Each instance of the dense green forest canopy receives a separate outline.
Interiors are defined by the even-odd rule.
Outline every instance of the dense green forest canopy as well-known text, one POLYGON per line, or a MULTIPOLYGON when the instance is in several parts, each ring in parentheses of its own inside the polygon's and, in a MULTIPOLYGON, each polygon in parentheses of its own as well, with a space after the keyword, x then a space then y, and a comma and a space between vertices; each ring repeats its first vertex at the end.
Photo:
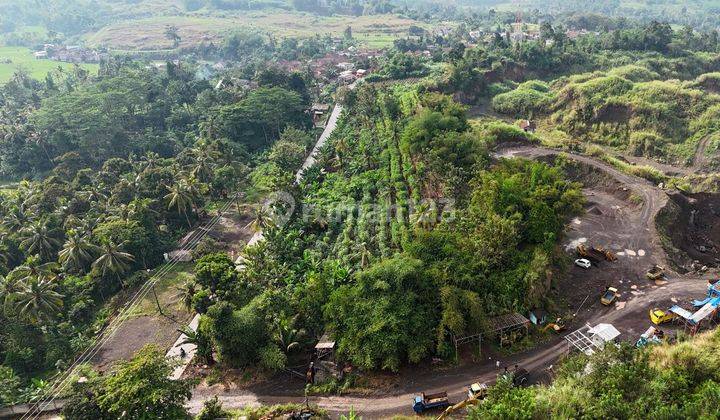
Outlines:
POLYGON ((307 128, 310 121, 305 111, 309 105, 309 98, 303 77, 276 70, 270 78, 267 71, 255 74, 262 89, 231 92, 213 90, 208 81, 195 79, 193 69, 168 63, 165 69, 148 68, 140 64, 122 65, 117 69, 109 61, 98 76, 80 74, 48 76, 44 82, 36 81, 20 72, 8 83, 0 87, 0 106, 4 110, 0 130, 4 138, 0 145, 0 177, 7 178, 42 174, 56 166, 63 157, 71 156, 80 163, 96 168, 112 157, 141 156, 151 152, 163 157, 171 157, 193 142, 201 134, 230 141, 238 149, 254 150, 268 145, 288 126, 307 128))
POLYGON ((160 69, 136 63, 113 62, 102 68, 95 77, 81 71, 51 76, 40 82, 20 73, 0 89, 0 105, 3 117, 0 165, 2 177, 34 176, 37 180, 25 180, 0 189, 0 366, 3 382, 2 405, 25 400, 37 394, 48 383, 29 380, 66 367, 90 344, 111 313, 115 296, 124 290, 133 290, 148 281, 149 271, 163 263, 163 254, 174 249, 175 242, 207 214, 206 206, 229 199, 241 189, 247 190, 247 179, 293 179, 288 173, 301 163, 313 142, 313 135, 305 131, 309 126, 309 95, 302 80, 276 70, 273 78, 258 72, 253 89, 211 89, 208 82, 194 78, 192 68, 169 63, 160 69))

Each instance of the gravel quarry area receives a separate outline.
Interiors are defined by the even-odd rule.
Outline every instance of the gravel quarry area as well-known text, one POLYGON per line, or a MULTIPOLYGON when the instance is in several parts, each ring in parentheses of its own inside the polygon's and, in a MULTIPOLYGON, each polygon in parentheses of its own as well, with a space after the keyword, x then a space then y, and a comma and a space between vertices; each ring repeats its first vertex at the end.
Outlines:
POLYGON ((670 195, 670 203, 660 211, 657 220, 658 227, 668 249, 672 264, 681 272, 703 271, 720 267, 720 194, 712 193, 685 194, 678 192, 670 195))

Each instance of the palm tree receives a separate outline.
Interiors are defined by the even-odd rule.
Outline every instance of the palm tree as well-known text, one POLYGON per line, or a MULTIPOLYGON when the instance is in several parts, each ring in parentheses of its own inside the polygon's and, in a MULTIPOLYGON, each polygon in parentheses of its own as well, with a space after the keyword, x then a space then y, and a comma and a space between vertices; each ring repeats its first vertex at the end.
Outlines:
POLYGON ((190 169, 190 175, 195 178, 202 182, 208 182, 212 178, 215 164, 212 156, 206 151, 201 150, 194 153, 195 157, 194 162, 190 169))
POLYGON ((360 261, 360 267, 364 269, 364 268, 368 267, 371 261, 372 255, 365 242, 363 242, 359 245, 358 254, 360 261))
POLYGON ((30 224, 31 220, 30 216, 24 211, 23 206, 15 206, 10 210, 6 212, 2 220, 2 226, 6 228, 9 231, 18 231, 29 224, 30 224))
POLYGON ((143 167, 142 172, 146 172, 151 170, 155 168, 158 164, 160 158, 159 154, 153 152, 149 152, 140 159, 143 163, 143 167))
POLYGON ((186 335, 184 339, 179 345, 191 344, 196 346, 197 350, 196 355, 206 364, 213 364, 214 362, 212 351, 212 346, 209 339, 202 334, 194 330, 188 326, 184 326, 176 331, 186 335))
POLYGON ((427 230, 433 227, 435 223, 436 214, 434 206, 430 205, 427 203, 420 203, 410 217, 410 223, 417 228, 419 228, 427 230))
POLYGON ((46 260, 53 260, 56 248, 60 246, 60 242, 53 234, 46 223, 37 221, 21 231, 21 240, 20 246, 28 255, 39 255, 46 260))
POLYGON ((15 296, 18 293, 22 290, 22 283, 17 279, 9 276, 7 277, 0 276, 0 304, 3 308, 5 313, 7 313, 12 309, 15 296))
POLYGON ((124 286, 121 276, 130 269, 130 264, 135 260, 134 256, 121 250, 119 246, 111 242, 106 242, 101 250, 101 255, 92 263, 92 267, 101 271, 104 276, 108 271, 116 274, 121 286, 124 286))
POLYGON ((188 208, 192 208, 194 204, 194 197, 190 189, 186 183, 181 181, 176 183, 171 187, 165 187, 170 191, 164 198, 168 203, 168 209, 176 208, 179 214, 183 214, 185 217, 189 227, 193 227, 187 213, 188 208))
POLYGON ((72 269, 80 271, 93 261, 96 254, 100 252, 100 248, 89 241, 86 237, 75 231, 70 231, 67 240, 58 255, 58 261, 62 264, 65 269, 72 269))
POLYGON ((178 301, 182 302, 184 308, 189 312, 191 311, 192 307, 192 301, 193 297, 197 291, 197 284, 192 280, 187 280, 180 286, 176 286, 177 293, 175 297, 178 301))
POLYGON ((53 161, 48 151, 47 147, 48 143, 45 141, 46 136, 42 134, 33 132, 27 138, 27 142, 39 146, 43 151, 49 163, 53 161))
POLYGON ((55 272, 59 269, 59 265, 55 262, 42 263, 39 256, 35 255, 27 258, 23 265, 17 267, 10 272, 7 276, 25 283, 31 280, 53 280, 56 276, 55 272))
POLYGON ((259 205, 251 206, 253 214, 253 218, 244 228, 251 228, 255 232, 259 232, 273 226, 272 214, 265 206, 259 205))
POLYGON ((13 295, 13 304, 19 316, 33 323, 36 323, 47 320, 52 320, 62 308, 63 304, 63 296, 54 290, 55 284, 47 280, 35 278, 24 283, 21 290, 13 295))
POLYGON ((349 151, 349 146, 344 138, 341 138, 336 141, 334 146, 339 167, 342 168, 343 166, 343 158, 349 151))
POLYGON ((105 203, 108 197, 106 195, 97 185, 88 186, 86 190, 80 192, 79 195, 84 199, 90 202, 105 203))

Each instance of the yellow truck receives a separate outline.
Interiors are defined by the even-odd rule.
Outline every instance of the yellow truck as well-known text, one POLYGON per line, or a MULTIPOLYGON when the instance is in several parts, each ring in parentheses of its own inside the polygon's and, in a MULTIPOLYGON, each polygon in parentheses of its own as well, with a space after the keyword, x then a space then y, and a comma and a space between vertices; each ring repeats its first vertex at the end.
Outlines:
POLYGON ((606 291, 602 295, 600 300, 603 305, 608 306, 615 302, 615 298, 616 300, 618 290, 614 287, 607 287, 606 291))

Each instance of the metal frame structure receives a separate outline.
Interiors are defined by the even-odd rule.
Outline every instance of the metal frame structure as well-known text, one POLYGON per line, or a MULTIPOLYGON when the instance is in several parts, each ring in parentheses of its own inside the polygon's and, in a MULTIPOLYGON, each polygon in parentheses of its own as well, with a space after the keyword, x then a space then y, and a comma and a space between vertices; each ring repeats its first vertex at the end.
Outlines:
POLYGON ((597 347, 593 341, 583 333, 583 329, 579 329, 568 334, 562 337, 567 341, 569 345, 574 347, 578 350, 587 355, 592 355, 597 347))
POLYGON ((459 346, 477 340, 478 342, 478 354, 481 355, 482 333, 478 333, 476 334, 471 334, 463 336, 457 337, 453 334, 452 337, 454 343, 455 349, 455 354, 456 362, 459 358, 459 346))
POLYGON ((530 322, 526 317, 518 313, 511 313, 509 314, 503 315, 490 319, 491 330, 500 340, 500 344, 501 348, 506 343, 514 341, 511 336, 513 332, 524 330, 524 334, 527 335, 530 322))
POLYGON ((565 341, 567 341, 569 346, 571 346, 587 355, 591 355, 597 350, 601 349, 606 343, 611 342, 620 334, 612 324, 601 323, 592 328, 589 324, 568 334, 563 337, 565 341), (596 330, 601 326, 606 325, 612 328, 612 332, 614 332, 611 337, 603 334, 604 330, 596 330))

